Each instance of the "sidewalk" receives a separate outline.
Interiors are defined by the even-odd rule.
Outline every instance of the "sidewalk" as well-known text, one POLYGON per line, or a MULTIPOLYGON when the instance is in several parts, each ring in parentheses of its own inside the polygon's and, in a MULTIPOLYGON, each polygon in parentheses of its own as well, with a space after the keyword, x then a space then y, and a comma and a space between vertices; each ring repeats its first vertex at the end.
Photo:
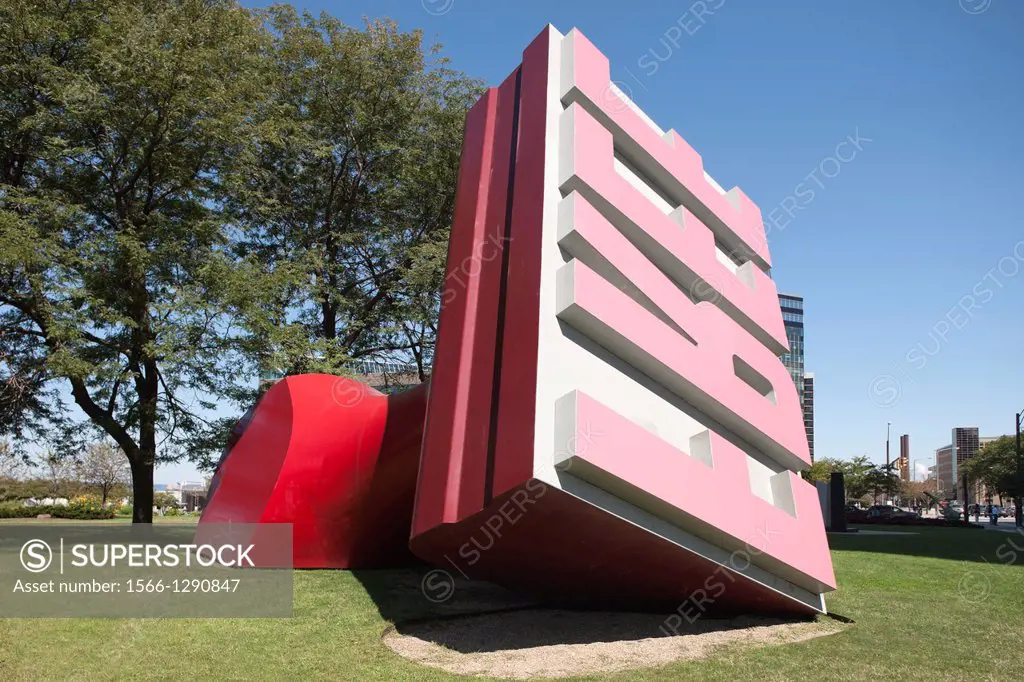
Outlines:
POLYGON ((1000 523, 994 526, 988 523, 983 524, 986 530, 1009 533, 1018 532, 1024 535, 1024 529, 1018 529, 1015 525, 1012 519, 1008 519, 1011 523, 1000 523))

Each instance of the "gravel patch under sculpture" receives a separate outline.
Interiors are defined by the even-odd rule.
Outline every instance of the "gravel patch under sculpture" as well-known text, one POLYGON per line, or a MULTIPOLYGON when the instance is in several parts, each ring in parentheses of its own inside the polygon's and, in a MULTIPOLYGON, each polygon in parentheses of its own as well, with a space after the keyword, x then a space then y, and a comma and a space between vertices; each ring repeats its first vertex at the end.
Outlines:
POLYGON ((507 679, 554 678, 660 666, 676 661, 706 658, 725 645, 766 646, 799 642, 835 633, 843 628, 839 623, 747 617, 728 619, 700 618, 692 624, 685 623, 671 637, 663 615, 530 609, 404 625, 388 629, 383 636, 384 643, 401 656, 427 666, 462 675, 483 675, 507 679))

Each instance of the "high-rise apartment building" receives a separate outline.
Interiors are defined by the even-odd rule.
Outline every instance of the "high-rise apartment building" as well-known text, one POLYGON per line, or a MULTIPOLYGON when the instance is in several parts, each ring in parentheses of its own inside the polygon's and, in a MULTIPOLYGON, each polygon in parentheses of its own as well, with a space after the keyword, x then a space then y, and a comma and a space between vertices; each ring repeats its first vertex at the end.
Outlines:
POLYGON ((813 375, 804 372, 804 326, 803 297, 786 294, 779 294, 779 301, 790 351, 781 357, 795 384, 803 409, 805 429, 812 462, 814 457, 813 434, 813 375))

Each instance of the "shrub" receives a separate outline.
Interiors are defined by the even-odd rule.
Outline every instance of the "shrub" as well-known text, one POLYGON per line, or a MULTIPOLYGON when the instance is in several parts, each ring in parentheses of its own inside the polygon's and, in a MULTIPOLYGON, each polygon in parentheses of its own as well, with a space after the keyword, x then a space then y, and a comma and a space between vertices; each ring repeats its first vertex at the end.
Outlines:
POLYGON ((129 517, 133 515, 133 506, 129 504, 127 505, 123 505, 116 509, 116 514, 119 516, 127 516, 129 517))
POLYGON ((56 508, 52 515, 57 518, 85 520, 113 519, 115 515, 115 511, 110 508, 104 508, 98 499, 86 497, 79 497, 71 501, 67 506, 56 508))
POLYGON ((31 506, 27 506, 16 502, 14 503, 4 503, 0 504, 0 518, 34 518, 39 515, 46 514, 53 515, 54 510, 58 507, 41 505, 31 506))
POLYGON ((55 518, 82 520, 90 520, 113 519, 115 515, 114 509, 103 508, 98 501, 77 499, 65 506, 59 505, 52 506, 40 505, 27 506, 19 503, 8 503, 0 504, 0 518, 34 518, 40 515, 49 515, 55 518))
POLYGON ((176 507, 169 507, 165 513, 165 516, 179 516, 183 513, 176 507))

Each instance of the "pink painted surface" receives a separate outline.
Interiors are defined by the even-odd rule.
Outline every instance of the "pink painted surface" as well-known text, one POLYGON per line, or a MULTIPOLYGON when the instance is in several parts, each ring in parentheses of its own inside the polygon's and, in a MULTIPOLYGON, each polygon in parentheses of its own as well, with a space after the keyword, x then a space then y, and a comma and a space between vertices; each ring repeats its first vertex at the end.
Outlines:
MULTIPOLYGON (((648 290, 647 295, 675 299, 671 308, 677 323, 698 342, 693 345, 671 327, 578 260, 565 265, 564 284, 572 287, 572 301, 558 311, 560 317, 623 357, 635 357, 631 364, 653 376, 689 402, 709 411, 768 455, 790 468, 810 463, 809 449, 803 427, 801 406, 789 373, 779 359, 737 325, 720 310, 709 303, 694 304, 664 283, 660 291, 648 290), (742 359, 770 383, 774 389, 775 403, 735 374, 734 356, 742 359)), ((630 265, 636 269, 653 267, 638 257, 630 265)))
MULTIPOLYGON (((480 166, 460 170, 459 202, 476 187, 476 173, 507 175, 510 198, 492 184, 477 198, 476 215, 507 223, 500 298, 493 313, 489 296, 472 300, 487 311, 473 323, 495 322, 493 404, 481 388, 478 407, 490 404, 491 421, 481 424, 483 409, 445 407, 467 403, 469 393, 432 392, 419 486, 438 490, 440 471, 447 471, 447 493, 430 499, 430 512, 419 502, 410 545, 418 556, 442 566, 466 557, 475 536, 505 516, 503 507, 533 481, 534 470, 550 466, 551 451, 535 451, 537 409, 555 409, 536 402, 550 378, 537 373, 541 316, 554 314, 669 389, 787 469, 772 480, 792 486, 796 517, 752 492, 746 454, 716 433, 711 435, 716 467, 705 466, 587 396, 584 417, 601 423, 608 440, 567 470, 646 511, 643 500, 655 500, 662 518, 723 548, 741 545, 761 528, 772 538, 758 566, 816 594, 835 585, 816 496, 792 471, 810 460, 796 390, 777 354, 788 349, 775 286, 764 271, 770 263, 758 209, 737 189, 723 197, 705 178, 700 157, 673 132, 662 138, 609 88, 607 61, 576 31, 563 42, 547 29, 524 52, 523 63, 502 87, 515 82, 514 127, 491 124, 484 133, 493 150, 480 166), (487 429, 491 439, 490 479, 481 509, 452 504, 454 481, 466 483, 467 462, 479 468, 478 452, 432 421, 455 419, 456 433, 487 429), (654 183, 686 204, 667 215, 615 169, 615 151, 619 145, 636 155, 654 183), (546 309, 540 297, 544 277, 555 278, 556 270, 541 271, 547 235, 553 232, 561 251, 577 258, 557 274, 560 310, 546 309), (567 76, 552 70, 551 47, 565 59, 570 45, 574 58, 562 91, 568 109, 551 118, 550 79, 567 76), (595 272, 578 260, 597 253, 659 311, 656 315, 605 279, 607 267, 595 272), (721 298, 720 305, 694 304, 676 284, 682 280, 710 285, 721 298), (715 239, 752 260, 737 274, 717 260, 715 239), (722 513, 722 499, 738 502, 735 518, 722 513), (556 187, 567 195, 557 207, 550 206, 556 187), (736 373, 754 373, 758 391, 736 373), (546 145, 550 134, 560 134, 559 150, 546 145), (513 148, 501 169, 498 149, 513 148), (736 357, 750 370, 737 370, 736 357), (557 226, 544 222, 557 214, 557 226), (435 510, 446 499, 444 514, 435 510)), ((617 598, 663 606, 681 598, 724 567, 636 523, 625 523, 593 502, 553 488, 514 528, 503 527, 500 539, 490 538, 478 562, 457 566, 466 575, 551 594, 609 602, 617 598), (636 566, 654 561, 659 570, 641 575, 636 566)), ((788 595, 739 572, 735 584, 714 608, 808 613, 819 609, 813 600, 788 595)), ((483 377, 469 345, 492 338, 485 334, 453 337, 443 310, 437 356, 450 358, 443 371, 483 377)), ((448 267, 450 274, 466 250, 466 234, 482 239, 481 226, 456 216, 448 267)), ((493 89, 488 96, 497 121, 511 110, 493 89)), ((466 139, 478 140, 484 126, 471 114, 466 139)))
MULTIPOLYGON (((796 517, 751 493, 746 454, 714 432, 710 432, 712 466, 678 449, 582 392, 576 392, 575 417, 576 424, 600 424, 602 433, 572 458, 582 460, 689 515, 700 529, 710 527, 724 532, 737 541, 733 547, 747 547, 755 563, 765 563, 761 555, 792 568, 806 576, 803 586, 816 592, 835 589, 835 580, 816 489, 793 472, 788 471, 796 517)), ((568 471, 575 472, 570 460, 568 471)))
POLYGON ((746 243, 751 248, 751 254, 765 267, 770 267, 771 263, 760 210, 739 188, 734 188, 723 196, 705 180, 701 156, 674 131, 669 131, 663 139, 625 102, 610 87, 611 82, 609 61, 579 30, 574 30, 565 38, 573 43, 571 48, 573 55, 571 70, 563 84, 563 102, 572 89, 576 89, 609 119, 612 126, 621 129, 669 174, 674 177, 679 188, 693 195, 700 203, 717 216, 722 227, 746 243))
MULTIPOLYGON (((607 60, 576 31, 564 41, 548 27, 524 50, 523 61, 500 87, 490 89, 468 115, 431 386, 390 397, 328 377, 290 377, 268 393, 223 461, 204 521, 294 522, 296 566, 377 566, 408 558, 406 551, 445 567, 458 557, 462 573, 579 604, 671 609, 719 576, 731 581, 710 607, 717 612, 812 613, 821 608, 815 592, 835 586, 815 493, 792 472, 809 460, 800 407, 790 377, 775 354, 786 344, 774 286, 764 272, 769 257, 758 210, 738 189, 723 197, 704 179, 701 158, 673 132, 662 138, 610 89, 607 60), (602 437, 569 460, 556 462, 552 451, 533 444, 551 424, 537 412, 555 409, 556 378, 537 372, 540 362, 562 382, 571 383, 577 367, 596 368, 594 356, 558 323, 567 322, 683 399, 780 464, 778 507, 753 495, 745 453, 716 433, 709 434, 714 466, 708 467, 602 404, 604 387, 577 396, 576 412, 553 428, 574 430, 579 422, 600 422, 602 437), (791 586, 719 563, 664 530, 663 521, 728 551, 765 527, 769 540, 757 565, 791 586), (656 182, 688 205, 668 216, 614 170, 614 145, 628 149, 656 182), (707 282, 721 294, 724 311, 708 303, 695 305, 663 271, 707 282), (744 267, 752 287, 717 261, 715 236, 755 260, 744 267), (773 387, 776 404, 736 375, 735 355, 773 387), (596 253, 628 280, 657 316, 606 279, 618 279, 604 264, 584 265, 596 253), (613 503, 572 476, 619 496, 613 503), (556 111, 555 92, 572 101, 568 111, 556 111), (474 544, 501 523, 502 536, 474 544), (551 56, 557 52, 569 71, 556 70, 551 56), (577 259, 562 266, 557 247, 577 259), (481 549, 468 564, 467 543, 481 549), (559 310, 541 292, 559 296, 559 310), (563 134, 561 151, 548 143, 563 134)), ((648 398, 668 419, 664 401, 638 390, 639 411, 648 398)), ((619 375, 608 374, 609 391, 620 390, 619 375)))
MULTIPOLYGON (((560 208, 562 215, 560 242, 569 253, 582 253, 584 244, 598 251, 686 333, 697 341, 697 346, 603 279, 594 275, 597 292, 589 292, 581 281, 574 290, 577 304, 612 326, 653 357, 663 361, 682 378, 736 415, 731 426, 754 427, 773 442, 768 446, 776 452, 779 445, 791 456, 809 464, 810 460, 799 399, 788 372, 777 356, 748 334, 727 315, 709 303, 694 304, 672 281, 579 195, 574 193, 564 199, 560 208), (737 377, 733 368, 733 355, 738 356, 770 382, 774 390, 775 404, 754 392, 748 384, 737 377), (659 328, 659 332, 649 336, 636 330, 633 324, 644 324, 646 328, 659 328), (591 300, 595 308, 588 307, 584 300, 591 300)), ((782 320, 776 304, 775 316, 782 320)))
POLYGON ((777 290, 771 278, 759 268, 748 266, 748 275, 753 281, 753 287, 729 270, 716 256, 715 237, 711 230, 686 208, 681 206, 668 216, 619 173, 614 167, 614 144, 612 134, 580 106, 573 103, 562 116, 562 158, 568 161, 562 168, 560 182, 563 190, 576 189, 606 204, 645 238, 648 256, 691 270, 744 316, 763 342, 771 343, 774 351, 781 353, 789 349, 778 304, 777 290))

